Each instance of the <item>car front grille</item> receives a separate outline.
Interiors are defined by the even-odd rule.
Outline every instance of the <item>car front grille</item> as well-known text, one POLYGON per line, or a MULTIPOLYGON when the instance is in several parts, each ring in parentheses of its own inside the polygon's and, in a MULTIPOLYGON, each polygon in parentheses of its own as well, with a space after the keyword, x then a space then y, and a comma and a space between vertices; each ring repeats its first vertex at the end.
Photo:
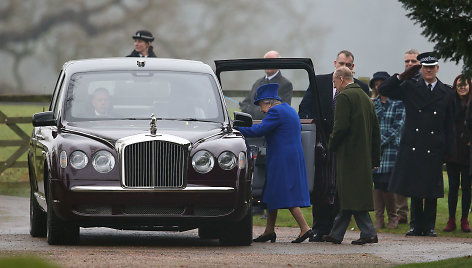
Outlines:
POLYGON ((183 188, 186 184, 186 175, 188 151, 182 145, 171 142, 158 140, 151 140, 127 145, 124 150, 123 165, 124 165, 123 172, 124 178, 123 182, 125 187, 152 188, 183 188))

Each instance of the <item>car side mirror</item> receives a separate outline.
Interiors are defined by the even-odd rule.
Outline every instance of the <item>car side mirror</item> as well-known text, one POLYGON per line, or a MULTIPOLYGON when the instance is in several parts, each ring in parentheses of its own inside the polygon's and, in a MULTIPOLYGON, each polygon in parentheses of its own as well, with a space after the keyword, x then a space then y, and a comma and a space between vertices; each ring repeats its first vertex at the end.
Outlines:
POLYGON ((251 127, 253 123, 252 118, 253 117, 249 114, 241 112, 236 112, 235 110, 234 115, 233 127, 251 127))
POLYGON ((43 126, 56 126, 57 124, 56 120, 54 119, 54 115, 52 111, 47 111, 45 112, 37 113, 33 115, 32 122, 32 123, 34 127, 43 126))

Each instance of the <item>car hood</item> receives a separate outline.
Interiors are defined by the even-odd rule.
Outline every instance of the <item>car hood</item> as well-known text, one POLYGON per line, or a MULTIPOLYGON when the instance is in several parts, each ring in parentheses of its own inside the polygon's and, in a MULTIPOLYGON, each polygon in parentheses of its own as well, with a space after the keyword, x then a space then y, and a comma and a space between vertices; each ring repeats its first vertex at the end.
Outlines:
MULTIPOLYGON (((94 121, 72 122, 67 123, 64 129, 65 131, 87 136, 89 135, 103 139, 113 144, 119 139, 133 135, 150 133, 150 128, 149 121, 145 120, 112 120, 108 121, 94 121)), ((157 120, 157 134, 165 134, 177 136, 186 139, 192 143, 196 142, 207 137, 219 134, 223 134, 223 124, 218 122, 187 121, 167 120, 157 120)))

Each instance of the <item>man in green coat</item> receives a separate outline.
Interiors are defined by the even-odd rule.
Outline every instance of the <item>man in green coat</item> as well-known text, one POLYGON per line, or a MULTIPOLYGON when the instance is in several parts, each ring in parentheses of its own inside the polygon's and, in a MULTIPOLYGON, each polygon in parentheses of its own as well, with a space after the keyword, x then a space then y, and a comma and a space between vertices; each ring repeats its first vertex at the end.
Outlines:
POLYGON ((360 239, 351 242, 353 244, 360 245, 368 243, 378 243, 377 235, 368 211, 373 210, 373 193, 372 170, 378 167, 380 163, 380 129, 374 106, 367 94, 354 82, 352 72, 346 67, 340 67, 333 73, 333 83, 337 90, 333 104, 335 108, 334 127, 330 136, 329 149, 336 154, 337 189, 340 211, 336 217, 330 234, 323 236, 324 240, 337 244, 341 243, 353 214, 360 231, 360 239))

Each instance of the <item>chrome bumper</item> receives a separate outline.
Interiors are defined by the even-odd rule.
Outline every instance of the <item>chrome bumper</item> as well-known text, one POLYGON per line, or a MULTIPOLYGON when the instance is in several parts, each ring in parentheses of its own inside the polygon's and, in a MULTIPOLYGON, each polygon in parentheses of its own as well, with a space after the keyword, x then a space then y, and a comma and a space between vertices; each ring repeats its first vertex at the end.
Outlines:
POLYGON ((126 188, 118 186, 73 186, 70 191, 77 192, 188 192, 197 193, 195 192, 202 193, 206 192, 215 193, 224 193, 233 192, 236 190, 232 187, 197 187, 173 188, 126 188))

